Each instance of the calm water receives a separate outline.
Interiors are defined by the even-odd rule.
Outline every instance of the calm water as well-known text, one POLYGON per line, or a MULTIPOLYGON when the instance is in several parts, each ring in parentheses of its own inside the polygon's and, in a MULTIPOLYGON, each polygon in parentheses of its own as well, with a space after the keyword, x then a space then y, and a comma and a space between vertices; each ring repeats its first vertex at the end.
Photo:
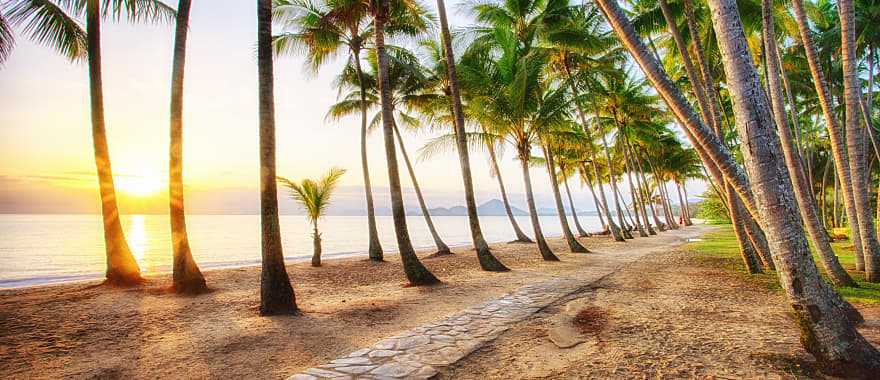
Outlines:
MULTIPOLYGON (((103 274, 105 259, 100 215, 0 215, 0 288, 26 286, 94 278, 100 278, 103 274)), ((258 215, 192 215, 187 217, 188 232, 194 255, 202 269, 254 265, 260 262, 260 224, 258 215)), ((167 215, 126 215, 122 221, 130 246, 144 273, 168 272, 171 268, 170 235, 167 215)), ((329 216, 320 221, 323 240, 324 257, 366 256, 366 216, 329 216)), ((310 229, 304 216, 280 216, 285 258, 291 261, 302 260, 310 257, 312 248, 310 229)), ((434 218, 437 229, 446 243, 451 246, 470 245, 471 239, 466 216, 439 216, 434 218)), ((485 237, 489 242, 509 241, 515 238, 506 216, 483 216, 480 221, 485 237)), ((408 224, 413 244, 418 248, 432 248, 433 242, 421 216, 409 216, 408 224)), ((393 253, 396 249, 392 221, 389 217, 377 217, 380 239, 385 250, 393 253)), ((561 235, 558 216, 543 216, 539 218, 546 236, 561 235)), ((596 216, 579 216, 584 229, 592 231, 601 229, 596 216)), ((520 227, 530 235, 531 225, 527 217, 517 217, 520 227)))

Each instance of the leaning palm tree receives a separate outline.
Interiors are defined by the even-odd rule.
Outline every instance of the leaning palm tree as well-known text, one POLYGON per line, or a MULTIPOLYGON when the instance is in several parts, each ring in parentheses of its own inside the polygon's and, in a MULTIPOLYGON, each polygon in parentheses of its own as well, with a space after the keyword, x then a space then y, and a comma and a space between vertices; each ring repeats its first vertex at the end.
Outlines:
POLYGON ((5 3, 3 13, 7 15, 13 25, 19 25, 36 41, 54 48, 75 61, 87 55, 88 59, 93 144, 102 209, 105 246, 107 260, 106 283, 112 285, 133 285, 143 282, 138 265, 132 254, 124 235, 119 213, 105 125, 103 94, 101 50, 101 27, 102 17, 118 19, 124 16, 131 20, 145 20, 155 22, 168 22, 174 18, 175 11, 157 0, 91 0, 60 2, 44 0, 16 0, 5 3), (85 16, 86 31, 84 35, 76 17, 85 16))
POLYGON ((318 228, 318 221, 323 215, 330 204, 331 196, 337 185, 345 170, 340 168, 332 168, 330 171, 318 180, 305 179, 298 183, 281 177, 278 180, 289 189, 291 197, 298 202, 305 210, 309 221, 313 227, 313 255, 311 261, 312 267, 317 267, 321 266, 321 255, 322 251, 321 240, 321 234, 318 228))
POLYGON ((747 207, 761 217, 770 241, 775 242, 773 252, 781 282, 788 296, 808 350, 830 369, 855 375, 880 372, 880 354, 859 333, 847 317, 855 317, 854 309, 847 309, 845 302, 821 279, 812 260, 800 221, 795 220, 793 202, 790 198, 791 186, 784 166, 780 160, 779 145, 771 126, 770 112, 744 37, 736 4, 729 0, 710 0, 713 24, 724 57, 725 71, 731 83, 737 117, 758 122, 736 123, 738 130, 756 151, 744 150, 745 162, 755 176, 755 196, 751 197, 746 190, 746 184, 739 166, 733 162, 733 157, 708 130, 657 61, 636 34, 629 20, 615 0, 597 0, 615 32, 687 131, 731 181, 747 207))
MULTIPOLYGON (((437 248, 437 255, 451 254, 449 247, 444 243, 435 226, 401 135, 397 120, 401 120, 403 126, 415 129, 419 127, 418 120, 405 111, 412 106, 410 104, 426 96, 420 93, 426 85, 426 79, 416 58, 408 51, 395 46, 389 60, 389 85, 391 89, 392 107, 395 117, 393 125, 394 134, 415 192, 424 219, 437 248)), ((355 78, 356 70, 351 67, 346 68, 337 80, 340 91, 351 90, 339 102, 331 106, 327 118, 338 119, 363 109, 377 109, 380 105, 377 86, 377 63, 375 55, 371 55, 367 71, 362 71, 360 82, 355 78), (361 93, 354 89, 360 86, 364 88, 366 96, 361 100, 361 93)), ((376 113, 370 126, 370 130, 374 130, 381 121, 381 113, 376 113)))
MULTIPOLYGON (((420 261, 416 255, 409 236, 397 161, 394 137, 394 115, 389 76, 389 60, 385 44, 385 28, 388 23, 391 8, 389 4, 390 0, 377 0, 373 13, 375 54, 377 58, 377 85, 381 107, 381 119, 391 199, 392 213, 399 250, 407 278, 411 285, 430 285, 440 282, 420 261)), ((394 2, 395 7, 420 7, 414 3, 394 2)))
POLYGON ((465 122, 460 87, 452 45, 452 39, 448 24, 444 0, 437 0, 437 5, 440 21, 441 40, 443 44, 444 60, 446 64, 449 96, 451 100, 454 119, 453 126, 456 138, 456 145, 461 169, 470 228, 475 249, 476 249, 481 268, 488 271, 501 272, 510 270, 490 253, 490 249, 483 236, 477 213, 477 207, 475 199, 465 127, 465 122))
MULTIPOLYGON (((426 159, 434 154, 449 151, 457 151, 459 143, 459 134, 456 130, 456 120, 454 108, 451 100, 452 92, 449 76, 449 69, 446 64, 447 57, 443 43, 434 39, 426 39, 419 42, 426 56, 426 65, 428 80, 434 84, 428 91, 433 91, 437 94, 432 101, 425 101, 413 105, 423 116, 429 124, 435 124, 439 126, 452 126, 452 133, 442 135, 432 140, 421 149, 421 158, 426 159)), ((516 237, 515 242, 528 243, 534 243, 529 237, 523 233, 513 214, 509 201, 505 185, 499 169, 498 160, 503 144, 499 136, 488 132, 484 128, 480 128, 480 132, 465 131, 466 141, 466 147, 470 148, 477 147, 484 148, 489 157, 490 165, 490 175, 497 180, 506 214, 516 237)), ((459 99, 462 106, 463 116, 466 126, 474 120, 467 105, 468 89, 459 81, 458 86, 460 94, 459 99)), ((468 163, 467 172, 470 172, 468 155, 468 163)), ((475 241, 480 240, 474 237, 475 241)))
POLYGON ((289 314, 297 312, 295 296, 285 267, 280 232, 277 193, 275 147, 274 80, 272 42, 272 0, 258 0, 257 19, 258 98, 259 102, 260 166, 260 182, 262 266, 260 292, 261 296, 260 313, 264 315, 289 314))
POLYGON ((186 42, 189 25, 189 19, 191 4, 191 0, 180 0, 178 5, 172 69, 171 98, 170 115, 169 190, 170 222, 172 237, 173 259, 173 286, 175 291, 179 293, 200 293, 207 290, 206 282, 192 255, 186 229, 184 206, 182 163, 183 101, 184 74, 186 51, 186 42))

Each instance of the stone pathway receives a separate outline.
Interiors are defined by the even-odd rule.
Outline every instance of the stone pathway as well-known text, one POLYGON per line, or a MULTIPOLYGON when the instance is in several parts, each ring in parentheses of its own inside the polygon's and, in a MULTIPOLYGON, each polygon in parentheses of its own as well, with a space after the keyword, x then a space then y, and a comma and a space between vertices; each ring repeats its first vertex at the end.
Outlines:
POLYGON ((516 323, 523 320, 543 308, 589 285, 614 272, 623 265, 636 260, 648 253, 664 247, 660 246, 641 250, 635 250, 622 254, 613 254, 616 259, 613 266, 591 266, 568 276, 556 278, 524 286, 506 295, 472 307, 441 320, 415 328, 320 366, 308 369, 301 373, 292 376, 287 380, 350 379, 426 379, 438 374, 438 369, 456 362, 500 335, 516 323))

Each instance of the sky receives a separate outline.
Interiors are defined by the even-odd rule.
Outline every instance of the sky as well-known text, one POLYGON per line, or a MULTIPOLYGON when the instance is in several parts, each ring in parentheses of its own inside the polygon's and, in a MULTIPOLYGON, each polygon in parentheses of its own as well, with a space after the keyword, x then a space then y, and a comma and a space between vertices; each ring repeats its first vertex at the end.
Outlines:
MULTIPOLYGON (((184 175, 188 213, 253 213, 258 211, 258 136, 256 42, 256 11, 253 1, 216 0, 193 2, 186 64, 184 106, 184 175)), ((4 67, 0 67, 0 213, 99 213, 98 193, 91 139, 87 65, 70 63, 47 47, 31 43, 24 35, 16 34, 17 46, 4 67)), ((113 168, 123 213, 160 213, 167 209, 168 116, 173 25, 105 23, 102 38, 106 122, 113 168)), ((318 74, 307 72, 300 57, 284 57, 275 61, 275 80, 278 175, 294 179, 318 177, 334 166, 347 169, 333 209, 338 213, 363 210, 363 196, 358 117, 329 122, 324 116, 339 94, 331 83, 344 64, 341 60, 327 65, 318 74)), ((449 207, 464 204, 459 164, 454 152, 414 164, 429 207, 449 207)), ((378 207, 390 207, 382 134, 374 133, 368 143, 370 170, 378 207)), ((472 152, 471 161, 478 204, 499 197, 497 180, 491 177, 485 155, 472 152)), ((518 162, 509 154, 501 158, 501 171, 513 205, 525 209, 524 191, 518 162)), ((534 168, 531 173, 539 207, 553 207, 547 172, 534 168)), ((577 209, 594 210, 592 198, 576 179, 572 183, 577 209)), ((406 134, 406 145, 412 158, 432 134, 406 134)), ((471 24, 455 2, 449 2, 452 28, 471 24)), ((407 208, 416 206, 409 179, 400 159, 407 208)), ((692 200, 706 187, 700 181, 687 184, 692 200)), ((282 212, 297 212, 294 204, 282 196, 282 212)))

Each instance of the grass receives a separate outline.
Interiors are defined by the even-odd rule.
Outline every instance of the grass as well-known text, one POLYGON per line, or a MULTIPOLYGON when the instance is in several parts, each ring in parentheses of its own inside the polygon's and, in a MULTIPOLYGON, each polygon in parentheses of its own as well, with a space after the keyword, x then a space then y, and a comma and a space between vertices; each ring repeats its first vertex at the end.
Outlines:
MULTIPOLYGON (((771 289, 778 291, 782 290, 775 273, 765 273, 754 275, 747 273, 740 254, 737 241, 732 226, 728 225, 719 225, 717 230, 705 234, 702 241, 693 242, 687 245, 687 249, 695 254, 699 260, 716 265, 735 272, 750 281, 762 284, 771 289)), ((837 287, 838 292, 851 302, 866 304, 880 304, 880 284, 865 282, 863 272, 855 271, 855 260, 852 246, 850 240, 842 240, 832 243, 832 247, 842 265, 857 282, 860 287, 837 287)), ((814 259, 822 272, 822 266, 818 264, 818 259, 814 252, 814 259)))

